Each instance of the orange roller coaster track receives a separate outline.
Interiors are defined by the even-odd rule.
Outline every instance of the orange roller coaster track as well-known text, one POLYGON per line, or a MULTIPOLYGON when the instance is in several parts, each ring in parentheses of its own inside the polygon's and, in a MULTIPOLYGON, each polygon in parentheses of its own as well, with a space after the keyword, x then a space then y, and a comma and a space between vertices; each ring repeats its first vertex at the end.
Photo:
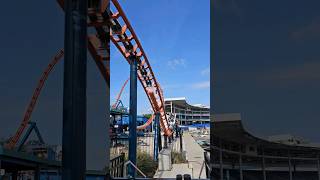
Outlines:
POLYGON ((117 0, 111 0, 117 12, 110 12, 111 28, 111 39, 112 41, 124 57, 130 62, 130 57, 135 57, 138 61, 138 77, 147 95, 154 112, 160 112, 160 125, 165 134, 169 136, 173 133, 169 128, 164 106, 164 101, 163 92, 159 84, 156 79, 146 54, 137 36, 124 12, 117 0), (122 24, 119 22, 122 20, 122 24))
POLYGON ((127 84, 130 79, 131 78, 128 78, 123 85, 118 95, 117 96, 115 103, 112 105, 112 108, 116 108, 120 100, 120 99, 125 87, 126 87, 127 84))
MULTIPOLYGON (((117 11, 113 13, 107 9, 109 0, 102 0, 100 9, 88 7, 88 27, 94 28, 96 32, 95 34, 88 34, 88 49, 100 72, 109 87, 110 87, 110 71, 108 62, 110 61, 109 49, 109 44, 108 33, 110 36, 111 40, 128 62, 130 62, 129 57, 134 56, 138 62, 138 77, 146 93, 154 112, 160 112, 160 122, 161 128, 166 135, 170 136, 172 132, 169 128, 164 106, 164 99, 162 90, 154 75, 151 66, 139 40, 120 5, 117 0, 113 0, 111 1, 117 11), (122 19, 124 23, 122 25, 118 19, 122 19), (109 23, 111 26, 111 31, 109 31, 109 23)), ((29 104, 19 128, 13 137, 11 137, 6 145, 6 148, 13 149, 19 140, 30 120, 32 112, 35 107, 38 98, 48 76, 54 67, 64 55, 63 50, 60 50, 57 55, 56 55, 43 73, 34 92, 30 103, 29 104)), ((139 129, 143 129, 149 125, 155 117, 153 115, 145 124, 137 127, 139 129)), ((64 0, 58 0, 59 5, 63 10, 64 4, 64 0)))

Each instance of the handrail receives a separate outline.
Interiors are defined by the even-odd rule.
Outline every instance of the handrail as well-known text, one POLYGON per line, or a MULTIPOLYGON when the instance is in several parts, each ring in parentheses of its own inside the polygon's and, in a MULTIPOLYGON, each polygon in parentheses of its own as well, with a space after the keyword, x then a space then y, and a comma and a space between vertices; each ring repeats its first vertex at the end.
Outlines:
POLYGON ((135 165, 129 160, 126 162, 125 161, 124 168, 124 176, 128 175, 127 174, 127 173, 126 169, 128 164, 131 164, 140 174, 144 176, 144 178, 147 178, 147 176, 135 165))

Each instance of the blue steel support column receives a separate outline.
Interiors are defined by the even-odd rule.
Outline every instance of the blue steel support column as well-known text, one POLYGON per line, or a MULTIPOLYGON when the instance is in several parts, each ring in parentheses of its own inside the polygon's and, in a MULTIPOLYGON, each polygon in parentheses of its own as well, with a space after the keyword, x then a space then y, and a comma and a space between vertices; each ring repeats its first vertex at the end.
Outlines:
POLYGON ((86 78, 87 56, 87 7, 88 3, 87 0, 65 0, 65 32, 64 47, 65 51, 64 60, 64 78, 63 101, 63 126, 62 149, 62 180, 85 180, 86 164, 86 78))
MULTIPOLYGON (((0 159, 0 171, 2 168, 2 163, 0 159)), ((4 179, 1 177, 3 177, 0 173, 0 180, 4 179)))
MULTIPOLYGON (((130 57, 131 62, 130 63, 130 103, 129 122, 129 159, 132 163, 136 165, 136 159, 137 139, 137 135, 136 131, 137 125, 136 126, 137 116, 137 61, 135 57, 130 57)), ((134 177, 135 177, 136 173, 135 169, 133 166, 129 165, 128 174, 129 176, 134 177)))
POLYGON ((158 143, 159 151, 163 150, 162 149, 162 141, 161 132, 160 125, 158 122, 158 143))
POLYGON ((160 131, 159 124, 159 120, 160 114, 161 113, 157 112, 155 117, 154 124, 154 161, 157 161, 158 159, 159 144, 158 143, 159 138, 158 137, 159 133, 157 132, 160 131))

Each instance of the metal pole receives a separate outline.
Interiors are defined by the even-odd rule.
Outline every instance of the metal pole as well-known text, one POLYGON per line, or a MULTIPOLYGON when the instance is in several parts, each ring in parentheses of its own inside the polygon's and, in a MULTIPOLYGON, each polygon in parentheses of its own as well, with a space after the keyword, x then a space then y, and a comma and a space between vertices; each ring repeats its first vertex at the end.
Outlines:
POLYGON ((242 156, 243 155, 239 154, 239 168, 240 180, 243 180, 243 175, 242 162, 242 156))
POLYGON ((180 151, 182 154, 183 150, 183 140, 181 131, 181 127, 179 130, 180 146, 180 151))
POLYGON ((220 165, 220 180, 224 180, 223 171, 223 159, 222 144, 221 139, 219 139, 219 159, 220 163, 219 161, 220 165))
POLYGON ((162 149, 162 142, 161 131, 159 121, 157 121, 157 125, 158 129, 157 132, 158 130, 158 137, 159 151, 163 150, 162 149))
MULTIPOLYGON (((129 122, 129 159, 135 166, 136 164, 136 160, 137 140, 137 135, 136 130, 137 124, 136 126, 137 116, 137 61, 134 57, 130 57, 131 62, 130 63, 130 108, 129 117, 130 115, 129 122)), ((136 172, 134 167, 130 164, 128 171, 128 175, 134 178, 136 176, 136 172)))
POLYGON ((179 127, 177 122, 175 127, 176 131, 176 138, 180 137, 179 136, 179 131, 178 133, 179 127))
POLYGON ((290 150, 288 153, 288 159, 289 173, 289 180, 292 180, 292 172, 291 163, 291 159, 290 150))
POLYGON ((157 161, 158 159, 158 151, 159 149, 158 138, 159 140, 158 135, 159 135, 158 132, 159 130, 158 125, 160 114, 161 113, 157 112, 155 117, 154 126, 154 161, 157 161))
POLYGON ((229 180, 230 180, 230 174, 228 168, 226 171, 226 179, 229 180))
POLYGON ((263 176, 263 180, 266 180, 266 176, 265 163, 264 150, 263 148, 262 151, 262 166, 263 176))
MULTIPOLYGON (((0 172, 0 180, 2 180, 4 175, 5 175, 5 171, 4 173, 2 172, 0 172), (3 173, 3 174, 2 175, 2 173, 3 173)), ((0 159, 0 171, 4 171, 2 169, 2 163, 0 159)))
POLYGON ((320 160, 318 155, 317 163, 318 175, 318 180, 320 180, 320 160))
POLYGON ((168 136, 166 135, 164 135, 164 147, 165 149, 168 148, 168 143, 167 145, 168 141, 167 143, 168 136))
POLYGON ((87 7, 88 3, 87 0, 65 0, 65 36, 64 47, 65 51, 64 60, 64 80, 63 103, 63 127, 62 150, 63 154, 62 159, 62 180, 68 180, 72 179, 83 180, 85 179, 86 164, 86 79, 87 57, 87 7))

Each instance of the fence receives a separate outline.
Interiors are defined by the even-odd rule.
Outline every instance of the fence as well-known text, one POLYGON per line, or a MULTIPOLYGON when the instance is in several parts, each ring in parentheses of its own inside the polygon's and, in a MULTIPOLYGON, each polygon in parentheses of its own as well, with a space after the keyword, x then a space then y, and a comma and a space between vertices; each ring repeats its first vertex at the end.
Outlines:
POLYGON ((126 154, 122 153, 121 154, 115 157, 110 160, 110 175, 113 177, 123 177, 123 172, 125 160, 125 155, 126 154))

